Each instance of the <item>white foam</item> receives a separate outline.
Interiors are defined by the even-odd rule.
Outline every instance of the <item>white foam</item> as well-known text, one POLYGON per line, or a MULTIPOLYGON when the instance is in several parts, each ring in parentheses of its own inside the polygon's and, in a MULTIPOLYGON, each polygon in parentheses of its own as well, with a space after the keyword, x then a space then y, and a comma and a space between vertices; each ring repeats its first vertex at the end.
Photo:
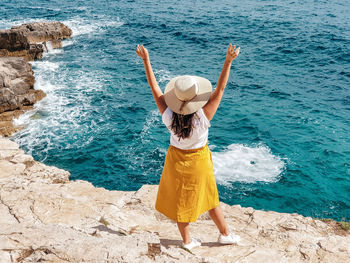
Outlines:
POLYGON ((30 110, 21 115, 17 118, 13 119, 13 122, 15 126, 24 125, 30 121, 31 115, 32 117, 35 113, 36 111, 35 107, 33 110, 30 110))
MULTIPOLYGON (((45 52, 43 53, 43 57, 44 57, 57 54, 62 53, 65 51, 61 48, 56 48, 55 50, 52 46, 51 42, 49 40, 47 43, 46 41, 47 52, 45 52)), ((44 50, 45 51, 46 51, 45 47, 44 50)))
POLYGON ((13 135, 14 140, 21 145, 25 145, 27 150, 31 154, 33 150, 38 151, 39 150, 42 157, 41 161, 45 160, 47 155, 51 149, 55 148, 58 144, 66 149, 84 147, 92 142, 94 132, 98 133, 100 126, 93 123, 87 123, 85 121, 94 110, 93 106, 91 102, 92 96, 88 95, 96 91, 100 92, 103 91, 104 80, 109 76, 101 76, 98 72, 79 70, 75 70, 73 76, 71 71, 63 66, 65 62, 54 62, 44 60, 32 62, 36 80, 35 85, 35 89, 41 89, 46 93, 46 97, 34 105, 34 109, 27 112, 13 121, 17 125, 25 125, 24 129, 13 135))
POLYGON ((75 41, 69 40, 63 40, 62 43, 62 47, 65 47, 75 44, 75 41))
POLYGON ((49 40, 47 43, 46 41, 46 46, 48 50, 48 52, 53 52, 54 51, 54 47, 53 49, 51 42, 49 40))
POLYGON ((282 158, 273 155, 268 147, 261 144, 251 147, 240 144, 232 144, 227 147, 227 149, 221 152, 216 152, 212 151, 212 155, 214 167, 214 171, 217 182, 222 185, 228 185, 233 182, 239 181, 240 182, 253 183, 258 181, 267 182, 276 182, 285 168, 285 163, 282 158))
POLYGON ((52 11, 61 11, 61 9, 59 8, 51 8, 39 6, 26 6, 26 8, 32 9, 36 10, 34 9, 40 9, 52 11))
POLYGON ((48 61, 37 60, 35 61, 30 62, 35 69, 35 70, 38 69, 44 71, 55 71, 59 68, 60 64, 61 63, 48 61))
POLYGON ((146 121, 143 127, 140 135, 142 143, 147 143, 151 140, 147 139, 146 139, 150 133, 151 127, 152 129, 159 120, 161 115, 160 114, 158 109, 150 112, 146 117, 146 121))
POLYGON ((96 20, 88 20, 90 21, 85 20, 80 17, 75 17, 71 19, 63 22, 63 23, 72 29, 73 33, 72 37, 73 36, 75 36, 87 34, 97 34, 104 31, 107 27, 118 27, 122 26, 125 22, 120 21, 119 17, 115 18, 105 17, 100 17, 100 19, 96 20))
POLYGON ((154 72, 157 79, 159 83, 165 84, 169 81, 174 77, 176 76, 167 70, 163 69, 160 70, 155 70, 154 72))

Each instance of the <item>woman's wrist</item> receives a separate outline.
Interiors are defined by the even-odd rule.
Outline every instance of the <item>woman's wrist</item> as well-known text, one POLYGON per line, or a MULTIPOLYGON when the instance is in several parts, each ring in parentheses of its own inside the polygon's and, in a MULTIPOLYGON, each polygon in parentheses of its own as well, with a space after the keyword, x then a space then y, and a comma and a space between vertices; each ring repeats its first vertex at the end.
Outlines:
POLYGON ((225 59, 224 65, 231 66, 232 62, 232 60, 230 61, 229 59, 225 59))

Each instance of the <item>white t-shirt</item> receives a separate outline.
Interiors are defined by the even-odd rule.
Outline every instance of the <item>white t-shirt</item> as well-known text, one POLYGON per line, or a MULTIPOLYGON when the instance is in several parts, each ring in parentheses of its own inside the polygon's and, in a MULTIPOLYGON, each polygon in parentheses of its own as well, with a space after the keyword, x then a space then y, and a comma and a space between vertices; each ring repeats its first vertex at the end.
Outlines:
POLYGON ((206 145, 208 138, 208 128, 210 127, 210 123, 204 113, 202 108, 197 111, 193 118, 193 124, 194 126, 191 133, 190 137, 184 139, 180 139, 171 129, 172 118, 173 112, 168 106, 164 112, 163 111, 162 118, 163 122, 171 133, 170 140, 170 144, 178 148, 183 149, 197 149, 202 147, 206 145))

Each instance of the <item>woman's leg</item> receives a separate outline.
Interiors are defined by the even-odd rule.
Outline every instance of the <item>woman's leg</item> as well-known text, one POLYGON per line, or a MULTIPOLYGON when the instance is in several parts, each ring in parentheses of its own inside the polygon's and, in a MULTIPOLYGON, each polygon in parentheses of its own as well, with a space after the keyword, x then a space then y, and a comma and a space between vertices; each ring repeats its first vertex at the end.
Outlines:
POLYGON ((185 244, 191 243, 191 241, 189 229, 189 223, 183 222, 177 222, 177 225, 179 229, 181 235, 184 243, 185 244))
POLYGON ((220 205, 208 211, 211 218, 219 229, 220 233, 226 236, 229 234, 228 227, 223 215, 222 209, 221 209, 220 205))

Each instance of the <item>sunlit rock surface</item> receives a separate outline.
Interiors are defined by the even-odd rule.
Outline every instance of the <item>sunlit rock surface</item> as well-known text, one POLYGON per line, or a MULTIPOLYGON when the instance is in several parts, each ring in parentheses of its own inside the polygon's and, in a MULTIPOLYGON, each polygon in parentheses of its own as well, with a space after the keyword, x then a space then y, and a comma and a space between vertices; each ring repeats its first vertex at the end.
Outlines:
POLYGON ((61 169, 44 165, 23 152, 16 143, 4 138, 0 139, 0 262, 157 262, 338 262, 349 262, 350 254, 350 237, 349 232, 330 224, 312 218, 299 215, 256 210, 252 208, 243 208, 239 205, 231 206, 221 203, 230 229, 241 236, 241 242, 237 245, 220 246, 217 242, 218 232, 214 224, 209 218, 208 214, 203 214, 196 223, 190 224, 193 236, 201 238, 203 246, 193 249, 193 254, 180 248, 181 240, 175 223, 157 212, 154 207, 157 185, 145 185, 136 192, 112 191, 95 187, 91 183, 81 180, 69 181, 69 173, 61 169))

